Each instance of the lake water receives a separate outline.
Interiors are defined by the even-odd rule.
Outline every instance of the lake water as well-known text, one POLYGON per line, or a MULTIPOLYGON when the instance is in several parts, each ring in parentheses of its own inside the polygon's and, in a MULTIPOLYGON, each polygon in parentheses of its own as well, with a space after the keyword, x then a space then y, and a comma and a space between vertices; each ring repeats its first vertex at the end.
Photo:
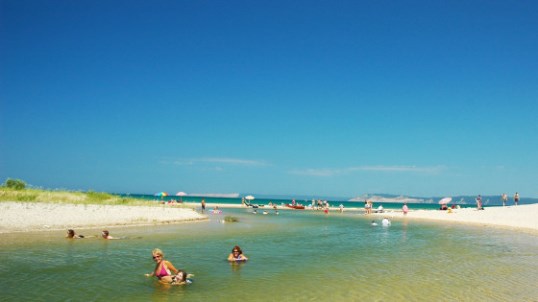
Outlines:
MULTIPOLYGON (((421 301, 537 301, 538 253, 538 239, 535 235, 492 228, 399 220, 394 220, 390 227, 370 226, 371 218, 357 213, 324 213, 307 211, 282 211, 278 214, 255 215, 244 209, 225 209, 222 215, 210 215, 210 221, 161 226, 110 228, 112 236, 125 236, 129 239, 109 241, 98 239, 66 240, 63 231, 20 234, 0 234, 0 301, 109 301, 113 300, 146 301, 421 301), (164 251, 165 259, 195 275, 193 285, 166 287, 143 275, 155 268, 150 251, 157 247, 164 251), (234 244, 240 245, 250 260, 242 264, 230 264, 225 260, 234 244), (240 218, 238 223, 220 223, 226 214, 240 218)), ((77 230, 82 235, 98 234, 98 230, 77 230)))

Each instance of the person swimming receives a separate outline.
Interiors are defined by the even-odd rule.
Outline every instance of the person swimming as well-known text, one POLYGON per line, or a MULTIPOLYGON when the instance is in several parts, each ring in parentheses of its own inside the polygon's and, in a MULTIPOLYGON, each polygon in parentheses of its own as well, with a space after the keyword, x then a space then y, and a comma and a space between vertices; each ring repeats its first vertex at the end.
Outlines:
POLYGON ((243 253, 240 247, 236 245, 232 250, 228 257, 228 261, 247 261, 248 259, 243 253))
POLYGON ((216 205, 212 211, 213 214, 220 214, 223 212, 219 209, 218 205, 217 207, 216 205))
POLYGON ((387 217, 383 218, 382 223, 382 225, 386 227, 391 225, 391 221, 387 218, 385 218, 387 217))
POLYGON ((111 240, 118 239, 120 238, 116 238, 112 236, 110 236, 110 234, 108 230, 103 230, 101 234, 101 237, 104 239, 111 240))
POLYGON ((67 232, 66 238, 71 239, 82 239, 86 237, 83 235, 77 235, 73 229, 68 229, 67 232))

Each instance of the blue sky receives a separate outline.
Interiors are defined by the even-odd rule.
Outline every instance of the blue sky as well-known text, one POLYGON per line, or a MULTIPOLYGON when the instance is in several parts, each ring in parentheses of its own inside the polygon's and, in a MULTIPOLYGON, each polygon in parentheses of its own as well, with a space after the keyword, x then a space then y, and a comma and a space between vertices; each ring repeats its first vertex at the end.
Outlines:
POLYGON ((294 194, 350 196, 376 192, 420 196, 519 193, 527 197, 538 197, 538 1, 350 1, 194 1, 0 1, 0 178, 20 178, 35 186, 116 192, 149 193, 153 192, 294 194))

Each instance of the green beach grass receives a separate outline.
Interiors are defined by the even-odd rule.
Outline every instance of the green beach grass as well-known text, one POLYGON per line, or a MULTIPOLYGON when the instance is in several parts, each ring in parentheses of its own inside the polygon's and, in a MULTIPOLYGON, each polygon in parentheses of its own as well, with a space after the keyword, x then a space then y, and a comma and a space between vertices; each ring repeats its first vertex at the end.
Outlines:
POLYGON ((158 204, 146 200, 131 198, 127 198, 107 193, 90 191, 85 192, 77 191, 63 191, 36 189, 29 188, 21 189, 15 189, 2 186, 4 187, 0 187, 0 202, 10 201, 31 202, 54 203, 77 204, 115 205, 146 206, 156 205, 158 204))

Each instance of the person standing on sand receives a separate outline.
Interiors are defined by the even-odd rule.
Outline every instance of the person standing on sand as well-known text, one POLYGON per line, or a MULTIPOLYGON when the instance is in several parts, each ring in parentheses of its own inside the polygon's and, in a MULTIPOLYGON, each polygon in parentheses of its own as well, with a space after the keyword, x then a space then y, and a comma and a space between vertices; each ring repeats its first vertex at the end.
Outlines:
POLYGON ((206 206, 205 199, 202 199, 201 202, 202 213, 204 213, 206 206))
POLYGON ((404 203, 403 207, 402 208, 403 214, 406 215, 407 215, 407 214, 409 210, 407 204, 408 203, 404 203))
POLYGON ((507 200, 508 202, 508 197, 506 193, 503 193, 501 197, 503 205, 504 206, 506 206, 507 200))
POLYGON ((514 204, 517 206, 519 202, 520 196, 519 198, 519 194, 517 191, 514 196, 514 204))
POLYGON ((482 210, 483 209, 482 206, 482 200, 481 195, 478 195, 477 199, 476 197, 476 202, 477 208, 478 210, 482 210))

